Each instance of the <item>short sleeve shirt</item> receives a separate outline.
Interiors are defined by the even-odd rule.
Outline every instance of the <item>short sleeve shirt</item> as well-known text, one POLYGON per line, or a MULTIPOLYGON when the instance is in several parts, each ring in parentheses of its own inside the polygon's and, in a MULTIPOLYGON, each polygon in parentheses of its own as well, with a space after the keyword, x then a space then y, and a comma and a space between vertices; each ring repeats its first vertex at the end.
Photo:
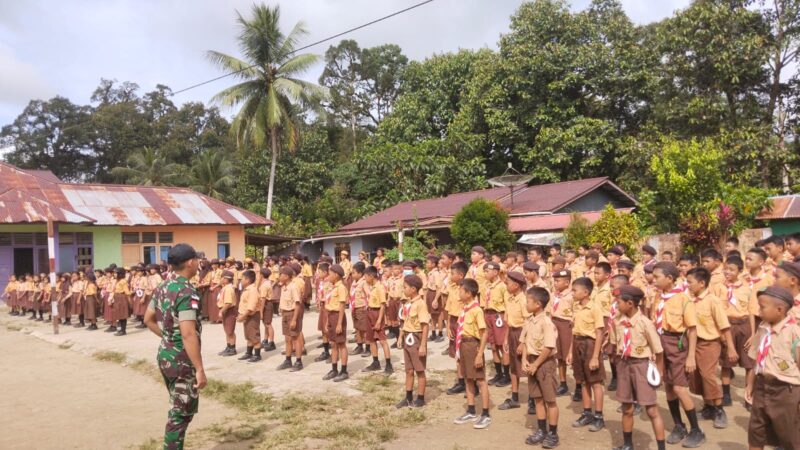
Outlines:
POLYGON ((409 333, 417 333, 422 331, 422 325, 430 323, 431 318, 428 311, 425 301, 419 296, 412 300, 408 314, 403 323, 403 331, 409 333))
POLYGON ((269 299, 272 294, 272 282, 267 279, 263 279, 261 283, 259 284, 258 289, 258 297, 263 300, 269 299))
POLYGON ((479 307, 473 307, 467 311, 465 311, 463 328, 462 333, 462 337, 470 337, 480 339, 482 331, 487 328, 483 309, 479 307))
POLYGON ((500 312, 504 312, 506 307, 505 305, 508 297, 507 285, 498 279, 496 279, 492 284, 487 282, 485 300, 481 303, 488 309, 500 312))
POLYGON ((387 302, 386 290, 382 283, 376 282, 371 288, 368 299, 368 307, 373 308, 379 308, 387 302))
POLYGON ((552 349, 551 357, 555 356, 556 348, 557 331, 551 319, 544 313, 540 313, 527 319, 520 336, 520 342, 525 343, 527 354, 537 356, 546 348, 552 349))
POLYGON ((238 310, 238 314, 245 314, 249 312, 256 312, 260 315, 261 310, 258 292, 255 285, 251 284, 245 288, 242 292, 238 310))
POLYGON ((593 290, 592 294, 595 299, 601 308, 605 317, 610 317, 611 313, 612 294, 611 291, 610 284, 607 280, 602 286, 598 286, 593 290))
POLYGON ((289 282, 282 286, 281 290, 280 305, 280 309, 285 311, 294 310, 297 303, 301 303, 301 296, 295 283, 289 282))
POLYGON ((800 384, 800 373, 796 361, 796 350, 800 343, 800 326, 792 322, 792 316, 788 315, 780 322, 772 326, 764 322, 758 327, 748 354, 753 360, 757 359, 759 347, 766 333, 772 333, 770 347, 765 361, 764 374, 773 376, 779 380, 796 386, 800 384))
POLYGON ((573 299, 571 289, 568 288, 561 292, 554 292, 551 296, 550 300, 547 305, 546 311, 550 316, 569 321, 573 321, 573 299), (556 305, 556 299, 558 300, 556 305))
POLYGON ((576 301, 573 306, 574 315, 573 330, 573 335, 594 338, 596 338, 596 330, 605 327, 603 311, 599 305, 595 300, 591 299, 585 304, 576 301))
MULTIPOLYGON (((682 333, 689 328, 697 326, 697 316, 694 302, 688 296, 684 291, 675 295, 665 301, 663 321, 663 327, 664 331, 675 333, 682 333)), ((657 303, 662 299, 656 298, 657 303)))
POLYGON ((236 295, 235 290, 233 284, 228 284, 224 286, 223 285, 222 289, 219 293, 217 301, 217 307, 221 308, 226 305, 236 305, 236 295))
POLYGON ((722 331, 731 327, 723 305, 718 298, 706 290, 693 300, 697 317, 697 324, 696 328, 698 338, 705 340, 715 340, 720 338, 722 331))
POLYGON ((509 327, 516 328, 522 328, 526 319, 532 315, 527 311, 526 302, 526 296, 524 292, 521 291, 514 295, 509 294, 506 304, 506 321, 509 327))
POLYGON ((661 341, 655 326, 651 320, 637 311, 633 317, 620 316, 614 323, 615 329, 613 342, 616 346, 617 354, 622 355, 625 329, 630 327, 631 337, 631 350, 630 357, 635 358, 649 358, 652 356, 663 352, 661 341), (626 328, 626 324, 631 325, 626 328))
POLYGON ((334 312, 339 311, 342 304, 347 304, 348 300, 348 294, 346 288, 340 279, 334 286, 333 286, 329 301, 326 303, 325 307, 327 311, 334 312))
POLYGON ((456 282, 450 281, 448 287, 448 296, 446 306, 447 311, 449 316, 459 316, 461 312, 462 306, 459 295, 459 291, 460 287, 456 282))
POLYGON ((758 311, 753 309, 754 302, 751 302, 751 291, 747 283, 743 282, 739 282, 734 284, 726 284, 722 290, 723 294, 720 298, 724 307, 729 320, 740 320, 746 318, 751 314, 756 315, 758 311))

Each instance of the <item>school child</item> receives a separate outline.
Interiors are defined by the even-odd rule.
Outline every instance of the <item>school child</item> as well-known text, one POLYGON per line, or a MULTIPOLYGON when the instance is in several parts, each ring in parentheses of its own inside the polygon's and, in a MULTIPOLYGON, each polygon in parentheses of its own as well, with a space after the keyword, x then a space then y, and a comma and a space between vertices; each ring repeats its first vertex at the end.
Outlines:
POLYGON ((368 293, 367 308, 367 327, 365 337, 366 342, 369 344, 369 350, 372 357, 372 363, 363 369, 364 372, 370 372, 379 371, 381 368, 378 357, 378 344, 382 346, 385 362, 384 374, 389 375, 393 373, 393 369, 390 356, 390 350, 386 338, 383 326, 385 321, 385 310, 387 298, 385 288, 378 278, 378 272, 377 268, 373 266, 368 266, 364 272, 365 288, 368 293))
POLYGON ((459 293, 462 310, 459 316, 456 337, 456 358, 465 377, 467 400, 467 412, 454 420, 454 424, 462 424, 474 422, 473 429, 486 429, 492 422, 489 411, 490 399, 485 374, 484 352, 487 342, 487 326, 484 315, 479 303, 479 286, 476 279, 466 279, 461 282, 459 293), (482 406, 482 414, 478 417, 475 405, 475 383, 479 386, 482 406))
POLYGON ((624 285, 614 290, 614 294, 617 299, 619 315, 612 336, 617 357, 618 388, 616 392, 617 400, 622 403, 622 419, 623 445, 613 450, 634 450, 632 434, 636 405, 644 406, 651 422, 658 450, 665 450, 665 431, 663 421, 658 410, 656 388, 649 384, 647 377, 649 362, 654 358, 659 366, 663 364, 663 349, 655 325, 640 310, 640 304, 644 297, 644 292, 636 286, 624 285))
POLYGON ((621 259, 621 258, 624 253, 620 247, 614 246, 609 249, 606 255, 607 260, 611 270, 610 269, 611 276, 612 276, 617 274, 617 264, 621 259))
POLYGON ((646 317, 651 318, 655 300, 658 294, 658 290, 654 284, 654 278, 653 271, 655 264, 645 266, 643 270, 644 276, 637 284, 637 282, 631 283, 642 290, 645 295, 643 300, 640 304, 640 310, 646 317))
POLYGON ((301 268, 300 275, 304 284, 303 297, 303 302, 306 308, 306 309, 310 308, 310 304, 312 299, 313 292, 312 291, 312 287, 313 269, 307 256, 302 256, 300 262, 301 268))
POLYGON ((493 362, 495 367, 495 376, 486 383, 491 386, 506 387, 511 383, 509 372, 509 353, 503 349, 503 345, 506 341, 508 329, 505 322, 505 306, 508 296, 508 291, 505 283, 500 280, 500 267, 498 263, 490 262, 484 265, 486 283, 485 298, 482 302, 485 306, 485 317, 487 324, 487 342, 491 345, 493 362))
POLYGON ((372 265, 375 267, 379 274, 383 271, 383 264, 385 260, 385 249, 379 246, 376 250, 376 255, 373 261, 372 265))
POLYGON ((266 352, 276 350, 276 346, 274 340, 274 328, 272 324, 275 312, 274 308, 274 304, 271 299, 273 288, 271 279, 272 271, 265 266, 260 269, 260 281, 257 281, 258 286, 257 288, 259 300, 262 306, 261 319, 264 326, 264 338, 261 343, 262 350, 266 352))
POLYGON ((542 249, 538 247, 532 247, 528 252, 528 261, 537 264, 539 268, 538 271, 539 278, 544 279, 548 278, 548 270, 547 263, 544 258, 542 249))
MULTIPOLYGON (((390 276, 387 281, 388 287, 388 294, 389 298, 387 304, 386 318, 387 320, 387 338, 399 338, 399 326, 400 324, 398 315, 402 296, 403 298, 403 266, 401 262, 392 260, 390 276)), ((390 347, 397 348, 397 341, 390 347)))
POLYGON ((789 263, 785 262, 776 270, 775 285, 787 289, 792 295, 794 299, 793 307, 789 310, 789 315, 800 321, 800 263, 789 263))
POLYGON ((323 351, 318 357, 314 359, 314 362, 324 362, 329 363, 330 359, 330 344, 328 340, 327 329, 327 311, 326 304, 329 299, 332 292, 333 285, 329 282, 329 271, 330 265, 326 262, 320 262, 317 266, 316 276, 319 280, 316 293, 316 301, 319 312, 317 329, 321 334, 321 339, 323 351))
MULTIPOLYGON (((210 323, 219 323, 221 319, 218 303, 218 298, 222 288, 222 275, 224 271, 222 267, 224 261, 216 260, 212 260, 212 274, 211 283, 209 288, 210 292, 210 298, 208 304, 208 310, 206 314, 210 323)), ((154 268, 155 274, 161 277, 158 267, 154 268)))
POLYGON ((26 300, 25 307, 27 311, 31 313, 29 320, 35 320, 36 316, 36 310, 34 305, 35 287, 33 280, 33 275, 26 273, 24 287, 25 285, 25 292, 24 296, 26 300))
POLYGON ((694 302, 690 299, 685 290, 679 283, 680 272, 677 266, 670 262, 659 262, 654 267, 654 283, 661 293, 654 308, 653 315, 656 328, 661 337, 661 344, 664 350, 664 365, 658 368, 663 377, 669 410, 674 422, 674 428, 665 441, 672 445, 683 442, 683 446, 689 448, 699 447, 705 440, 705 435, 700 429, 694 404, 688 390, 689 382, 687 374, 691 374, 697 370, 695 355, 697 340, 697 317, 694 302), (681 418, 680 410, 682 406, 690 423, 691 430, 687 432, 686 427, 681 418))
POLYGON ((595 284, 595 267, 598 262, 600 262, 600 254, 593 250, 587 252, 584 261, 584 272, 577 278, 583 277, 587 277, 595 284))
POLYGON ((345 272, 341 265, 332 265, 329 271, 329 280, 332 286, 330 296, 326 303, 327 315, 327 328, 328 340, 332 347, 331 356, 332 369, 324 376, 323 380, 332 380, 337 383, 350 378, 347 369, 348 357, 347 346, 347 323, 345 309, 348 299, 347 289, 344 284, 345 272), (337 365, 341 361, 341 369, 337 365))
POLYGON ((735 250, 738 251, 739 243, 739 239, 735 236, 730 236, 726 241, 724 245, 724 251, 726 254, 730 252, 735 250))
POLYGON ((566 356, 572 343, 573 311, 573 300, 571 286, 571 272, 568 270, 562 270, 553 273, 553 293, 551 301, 547 305, 547 312, 552 319, 558 333, 556 343, 556 355, 560 382, 556 392, 556 396, 564 396, 569 395, 569 390, 567 384, 567 371, 566 356))
POLYGON ((443 331, 443 323, 440 317, 444 306, 441 297, 442 290, 441 285, 444 278, 443 272, 439 268, 440 258, 434 255, 430 255, 426 257, 427 283, 426 281, 425 290, 426 305, 430 313, 432 322, 431 327, 431 335, 428 341, 437 342, 441 342, 444 340, 443 331))
POLYGON ((590 425, 589 431, 595 432, 604 428, 603 405, 605 370, 600 357, 600 352, 605 333, 604 328, 606 324, 602 308, 592 295, 593 285, 592 281, 586 277, 582 277, 572 282, 573 310, 574 323, 573 328, 573 340, 566 358, 566 364, 572 365, 576 386, 581 386, 581 394, 578 401, 583 401, 583 414, 571 425, 575 428, 590 425), (594 405, 594 414, 591 410, 594 405))
POLYGON ((87 282, 83 292, 83 317, 89 322, 88 331, 98 330, 96 317, 98 298, 98 288, 96 284, 96 278, 94 274, 90 272, 86 274, 87 282))
POLYGON ((673 252, 669 251, 663 251, 661 255, 660 261, 673 262, 674 262, 674 256, 673 252))
POLYGON ((540 272, 540 267, 538 263, 528 261, 523 264, 523 273, 526 279, 526 290, 532 287, 541 287, 547 289, 548 287, 546 283, 542 279, 539 274, 540 272))
POLYGON ((412 274, 404 277, 403 288, 403 295, 410 300, 404 315, 404 322, 398 340, 403 351, 405 368, 405 381, 406 397, 395 406, 399 409, 405 407, 421 407, 425 405, 425 399, 426 377, 427 335, 430 324, 430 317, 424 300, 418 293, 423 288, 422 280, 417 276, 412 274), (418 382, 418 393, 417 398, 413 400, 413 388, 415 374, 418 382))
POLYGON ((517 271, 515 272, 523 273, 522 265, 517 262, 518 253, 512 251, 506 253, 504 262, 506 269, 506 273, 517 271))
POLYGON ((485 275, 486 255, 486 251, 484 247, 480 246, 473 246, 470 256, 471 264, 467 273, 466 278, 475 280, 478 282, 481 306, 484 309, 485 305, 486 279, 485 275))
POLYGON ((611 276, 621 275, 626 277, 626 284, 632 284, 635 279, 634 273, 635 265, 632 261, 628 260, 621 260, 617 262, 617 273, 611 276))
POLYGON ((116 280, 114 285, 112 301, 112 319, 119 324, 119 329, 114 336, 125 336, 126 332, 127 320, 130 315, 130 306, 131 292, 130 287, 126 278, 126 271, 119 267, 116 271, 116 280))
POLYGON ((247 346, 246 353, 237 359, 250 363, 255 363, 261 361, 261 341, 260 332, 261 312, 263 308, 258 290, 256 284, 256 275, 253 269, 247 269, 242 272, 241 282, 243 289, 239 303, 236 321, 243 324, 243 329, 247 346))
POLYGON ((234 275, 229 269, 222 272, 220 280, 220 289, 217 295, 216 302, 217 307, 220 312, 220 316, 222 320, 223 328, 226 338, 226 347, 217 355, 224 356, 232 356, 236 354, 236 341, 235 326, 237 313, 236 309, 237 303, 237 298, 234 284, 234 275))
POLYGON ((696 256, 692 254, 684 253, 679 258, 677 266, 679 270, 680 276, 678 283, 680 287, 684 290, 686 290, 688 286, 687 285, 686 276, 689 270, 698 267, 699 262, 696 256))
POLYGON ((464 376, 461 366, 458 362, 456 355, 456 342, 458 327, 458 321, 463 309, 460 297, 460 284, 465 278, 468 268, 464 262, 454 262, 450 267, 450 272, 449 281, 447 286, 448 294, 446 304, 446 308, 449 318, 448 335, 449 343, 448 352, 450 357, 456 360, 457 382, 445 392, 449 395, 463 394, 466 390, 464 376))
POLYGON ((548 291, 539 287, 529 288, 526 294, 526 310, 533 315, 526 320, 520 339, 519 349, 522 353, 522 362, 523 370, 528 376, 528 384, 530 395, 534 400, 538 425, 537 431, 527 438, 525 444, 534 445, 542 444, 543 448, 550 449, 557 447, 559 443, 557 431, 559 412, 556 402, 556 382, 557 331, 549 316, 545 312, 550 296, 548 291))
POLYGON ((641 283, 643 283, 644 277, 644 268, 648 266, 652 267, 657 261, 657 252, 654 247, 645 244, 641 249, 641 254, 642 258, 640 263, 636 264, 633 271, 631 284, 641 288, 641 283))
POLYGON ((779 286, 770 286, 758 293, 759 312, 762 322, 749 349, 749 356, 756 361, 755 369, 748 374, 745 390, 745 398, 752 406, 748 430, 748 442, 751 449, 763 449, 766 445, 777 446, 786 450, 800 448, 800 428, 797 423, 798 405, 800 405, 800 356, 797 350, 797 344, 800 340, 800 330, 794 317, 788 314, 794 302, 791 292, 779 286))
MULTIPOLYGON (((290 282, 295 284, 302 300, 305 296, 306 285, 305 281, 301 275, 302 271, 302 266, 296 260, 287 264, 293 269, 294 275, 290 282)), ((293 346, 296 354, 298 350, 303 357, 306 354, 305 347, 305 341, 304 334, 300 333, 297 337, 299 344, 293 346)), ((303 303, 304 307, 304 312, 306 307, 305 303, 303 303)), ((347 298, 345 298, 345 302, 347 302, 347 298)))
MULTIPOLYGON (((733 347, 739 357, 737 364, 748 372, 753 369, 754 361, 747 355, 746 348, 755 332, 755 316, 757 304, 751 301, 752 296, 749 286, 741 278, 743 262, 739 257, 732 256, 726 259, 723 265, 723 273, 725 277, 725 293, 721 300, 731 327, 730 331, 733 341, 733 347)), ((722 406, 732 406, 732 401, 730 391, 730 385, 733 374, 733 367, 737 366, 724 357, 720 359, 722 388, 723 393, 722 406)), ((726 347, 728 343, 724 342, 722 346, 726 347)))
POLYGON ((505 307, 505 320, 508 330, 502 347, 508 356, 511 387, 511 396, 498 406, 498 410, 506 410, 520 407, 519 398, 519 385, 521 377, 527 376, 522 369, 522 353, 520 349, 520 338, 525 321, 531 315, 526 306, 526 294, 524 290, 526 286, 526 281, 522 273, 515 271, 508 271, 505 283, 508 291, 505 307))
POLYGON ((785 236, 784 241, 786 252, 789 257, 790 258, 786 258, 787 262, 800 262, 800 232, 796 232, 785 236))
MULTIPOLYGON (((616 322, 619 318, 617 297, 612 293, 622 286, 629 285, 630 281, 629 276, 620 272, 624 272, 631 273, 633 264, 630 260, 620 260, 618 263, 618 273, 610 278, 607 283, 611 291, 611 299, 610 314, 607 319, 606 332, 606 337, 602 351, 609 361, 612 374, 612 379, 607 388, 609 392, 615 391, 617 386, 617 356, 614 339, 610 338, 610 333, 614 331, 616 322)), ((641 408, 637 403, 635 411, 641 412, 641 408)), ((622 410, 620 405, 618 412, 622 410)))
POLYGON ((369 356, 368 344, 365 338, 368 326, 367 313, 367 304, 368 294, 366 290, 367 284, 364 278, 365 264, 361 261, 353 264, 351 273, 352 281, 349 294, 349 306, 351 310, 351 316, 355 333, 356 348, 350 353, 353 355, 369 356))
POLYGON ((767 258, 766 252, 762 248, 755 247, 748 250, 745 257, 745 266, 747 270, 744 277, 745 281, 749 286, 754 296, 760 290, 773 284, 774 280, 771 274, 767 272, 764 268, 767 258))
POLYGON ((726 293, 725 281, 725 277, 723 273, 723 259, 721 254, 715 249, 709 248, 702 251, 701 256, 701 266, 711 273, 711 278, 709 282, 708 289, 715 296, 720 299, 724 298, 726 293))
POLYGON ((286 265, 281 268, 278 280, 281 287, 281 291, 279 307, 281 316, 282 333, 285 341, 285 359, 275 370, 282 370, 289 369, 294 372, 303 369, 302 356, 302 343, 304 306, 302 302, 302 296, 297 283, 291 282, 297 273, 290 267, 286 265), (296 358, 295 365, 292 364, 291 359, 293 352, 296 358))
MULTIPOLYGON (((606 322, 604 329, 604 336, 598 343, 605 342, 609 331, 612 325, 611 323, 612 317, 611 313, 612 303, 611 286, 609 281, 612 274, 612 268, 609 262, 598 262, 594 268, 594 287, 592 291, 592 296, 603 312, 604 319, 606 322)), ((608 390, 613 392, 616 388, 617 381, 616 374, 616 368, 612 363, 611 368, 612 376, 608 386, 608 390)), ((608 253, 611 255, 617 255, 614 253, 608 253)))

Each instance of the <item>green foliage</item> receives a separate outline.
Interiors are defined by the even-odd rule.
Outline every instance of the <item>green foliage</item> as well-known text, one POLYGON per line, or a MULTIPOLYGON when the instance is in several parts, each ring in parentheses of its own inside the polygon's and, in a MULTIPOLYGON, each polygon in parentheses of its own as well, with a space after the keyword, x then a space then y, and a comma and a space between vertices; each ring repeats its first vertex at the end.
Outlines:
POLYGON ((565 240, 564 247, 575 249, 582 245, 590 245, 592 242, 590 237, 591 233, 591 226, 588 221, 577 212, 570 213, 570 222, 563 232, 565 240))
POLYGON ((607 249, 617 244, 623 244, 631 251, 628 253, 634 253, 637 245, 641 237, 637 219, 631 214, 621 212, 617 212, 611 204, 607 204, 597 222, 592 225, 589 237, 590 243, 600 243, 603 247, 607 249))
MULTIPOLYGON (((427 255, 436 245, 436 239, 425 230, 419 230, 415 228, 413 231, 404 233, 403 246, 403 256, 404 260, 420 259, 424 260, 427 255)), ((389 260, 397 260, 399 256, 399 249, 396 245, 395 248, 387 249, 384 254, 389 260)), ((396 243, 398 242, 398 235, 393 232, 393 236, 396 243)))
POLYGON ((451 225, 451 233, 456 242, 459 249, 467 255, 473 246, 480 245, 486 248, 487 252, 505 252, 511 249, 516 237, 508 230, 508 213, 496 203, 482 198, 477 198, 466 204, 456 215, 451 225))

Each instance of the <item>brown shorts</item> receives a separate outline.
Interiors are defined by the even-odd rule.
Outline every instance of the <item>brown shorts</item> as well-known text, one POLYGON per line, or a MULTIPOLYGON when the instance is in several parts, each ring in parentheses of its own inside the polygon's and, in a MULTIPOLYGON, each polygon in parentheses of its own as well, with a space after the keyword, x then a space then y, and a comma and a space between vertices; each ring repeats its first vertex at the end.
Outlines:
POLYGON ((753 401, 748 430, 748 439, 750 447, 779 446, 785 449, 800 449, 800 415, 798 411, 800 404, 800 386, 793 386, 764 375, 757 375, 754 385, 753 401))
POLYGON ((504 342, 508 328, 504 321, 502 321, 502 313, 492 310, 487 310, 485 314, 485 318, 487 329, 487 342, 494 347, 501 347, 504 342), (499 328, 496 323, 498 317, 501 317, 502 324, 499 328))
MULTIPOLYGON (((543 399, 548 403, 556 401, 556 390, 558 385, 556 372, 557 366, 554 358, 548 358, 537 370, 533 375, 528 375, 529 396, 536 399, 543 399)), ((532 364, 538 357, 534 355, 528 355, 528 362, 532 364)))
POLYGON ((328 313, 323 304, 320 307, 317 326, 317 330, 323 333, 327 333, 327 321, 328 313))
POLYGON ((720 340, 705 340, 698 338, 697 340, 695 356, 697 368, 694 373, 690 375, 689 380, 690 391, 694 394, 701 396, 704 400, 709 401, 717 400, 722 398, 722 391, 720 379, 717 375, 717 370, 719 363, 721 348, 720 340))
POLYGON ((359 308, 354 308, 352 312, 353 326, 356 331, 364 333, 367 331, 368 327, 367 312, 367 308, 363 307, 357 307, 359 308))
MULTIPOLYGON (((404 362, 406 370, 413 370, 416 372, 424 372, 426 369, 426 362, 427 356, 420 356, 419 351, 421 340, 420 333, 412 333, 409 335, 413 336, 413 344, 409 345, 405 342, 405 338, 404 336, 403 348, 404 362)), ((408 335, 408 332, 403 334, 408 335)))
POLYGON ((432 304, 436 296, 436 291, 432 291, 428 290, 426 294, 426 304, 430 315, 432 319, 432 323, 436 323, 436 320, 440 315, 442 311, 442 301, 441 296, 438 302, 437 308, 433 308, 432 304))
POLYGON ((258 314, 256 314, 247 317, 243 323, 244 327, 244 332, 246 341, 249 346, 260 346, 261 339, 260 332, 260 324, 261 320, 258 314))
POLYGON ((304 283, 304 290, 303 294, 302 299, 304 303, 309 303, 312 298, 312 293, 313 289, 312 286, 311 277, 303 277, 304 283))
POLYGON ((521 355, 517 354, 517 348, 520 343, 520 337, 522 328, 509 327, 508 332, 509 365, 509 373, 518 377, 518 379, 522 379, 524 375, 522 369, 522 364, 521 355))
POLYGON ((456 355, 455 348, 455 337, 457 332, 457 328, 458 318, 457 316, 448 315, 448 323, 449 329, 453 338, 449 340, 449 344, 448 348, 449 356, 454 359, 456 355))
POLYGON ((476 380, 485 379, 485 364, 480 368, 475 368, 475 359, 478 354, 480 343, 476 338, 462 338, 460 349, 460 355, 459 364, 462 370, 462 375, 467 379, 476 380))
POLYGON ((632 403, 635 401, 644 406, 657 405, 657 398, 656 389, 647 382, 648 358, 620 358, 616 365, 618 381, 616 395, 617 400, 622 403, 632 403))
POLYGON ((346 313, 342 319, 342 326, 341 333, 336 333, 340 311, 327 311, 327 335, 329 343, 344 344, 347 342, 347 320, 346 313))
POLYGON ((303 322, 304 308, 301 307, 297 318, 295 330, 291 330, 291 324, 292 318, 294 314, 294 310, 282 310, 281 315, 282 333, 284 336, 288 336, 292 338, 298 337, 302 334, 303 322))
POLYGON ((367 313, 367 329, 365 334, 365 338, 367 342, 385 341, 386 337, 384 329, 382 323, 377 332, 374 328, 378 322, 380 314, 380 308, 368 308, 367 313))
POLYGON ((730 319, 731 328, 730 329, 735 349, 739 358, 738 363, 730 363, 727 358, 727 347, 726 342, 722 341, 722 348, 720 360, 720 366, 724 368, 732 368, 738 366, 749 370, 754 368, 754 360, 748 356, 748 351, 744 349, 746 341, 752 336, 749 323, 749 319, 745 318, 740 320, 730 319))
POLYGON ((663 382, 668 385, 688 387, 689 383, 685 367, 686 361, 688 354, 688 338, 683 337, 684 341, 683 348, 679 350, 678 343, 681 336, 664 333, 661 337, 661 341, 664 352, 664 366, 663 382))
POLYGON ((278 311, 278 303, 273 301, 265 301, 264 306, 262 312, 262 322, 266 325, 271 325, 272 321, 273 321, 274 317, 278 311))
POLYGON ((236 319, 238 314, 235 307, 231 307, 224 312, 222 316, 222 322, 224 331, 226 335, 235 334, 236 319))
POLYGON ((385 314, 387 323, 392 325, 398 323, 399 319, 398 313, 400 305, 400 301, 395 298, 389 298, 387 302, 385 314))
POLYGON ((565 360, 572 342, 573 335, 572 332, 573 324, 568 320, 555 317, 551 319, 557 330, 556 349, 556 357, 561 360, 565 360))
POLYGON ((589 366, 593 354, 595 343, 595 339, 581 336, 574 336, 572 360, 573 358, 573 373, 576 383, 596 383, 603 382, 605 378, 605 369, 601 359, 599 366, 596 370, 590 370, 589 366))

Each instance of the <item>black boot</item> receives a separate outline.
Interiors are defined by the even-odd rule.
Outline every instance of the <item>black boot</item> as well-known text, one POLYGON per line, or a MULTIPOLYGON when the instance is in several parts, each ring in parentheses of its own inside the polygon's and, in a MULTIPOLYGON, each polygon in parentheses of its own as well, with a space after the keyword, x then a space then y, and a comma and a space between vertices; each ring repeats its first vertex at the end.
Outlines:
POLYGON ((115 333, 115 336, 122 336, 126 335, 126 330, 127 320, 123 319, 119 321, 120 330, 115 333))
POLYGON ((79 315, 79 322, 74 326, 77 328, 85 327, 84 316, 83 314, 79 315))
POLYGON ((449 395, 454 395, 458 394, 463 393, 466 391, 465 387, 465 383, 464 379, 458 379, 454 385, 446 391, 448 396, 449 395))
POLYGON ((88 332, 89 331, 93 331, 98 329, 97 325, 93 323, 87 327, 88 332))
POLYGON ((249 360, 253 355, 253 347, 251 346, 247 346, 246 353, 237 359, 240 360, 249 360))

